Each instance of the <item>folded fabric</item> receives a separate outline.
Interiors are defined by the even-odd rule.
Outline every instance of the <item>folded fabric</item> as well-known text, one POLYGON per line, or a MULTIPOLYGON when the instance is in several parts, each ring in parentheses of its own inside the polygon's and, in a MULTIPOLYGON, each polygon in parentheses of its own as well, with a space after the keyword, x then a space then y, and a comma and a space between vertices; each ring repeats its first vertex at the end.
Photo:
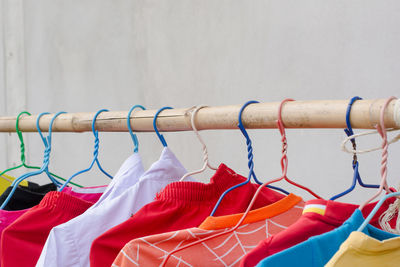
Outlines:
POLYGON ((325 266, 328 267, 338 266, 349 267, 359 266, 378 267, 400 266, 400 237, 396 237, 384 240, 387 237, 375 236, 373 237, 361 232, 356 231, 351 233, 348 239, 341 245, 339 250, 325 266))
MULTIPOLYGON (((241 226, 234 231, 212 239, 204 241, 193 246, 172 254, 167 262, 166 266, 177 266, 181 265, 194 266, 238 266, 241 258, 263 238, 278 233, 296 221, 301 215, 303 203, 300 197, 291 194, 274 203, 258 209, 250 211, 241 226)), ((226 216, 214 217, 209 217, 197 228, 193 228, 155 235, 141 238, 133 240, 126 244, 117 257, 112 266, 124 267, 143 266, 158 266, 162 263, 165 256, 174 250, 202 239, 224 232, 228 229, 234 227, 244 214, 235 214, 226 216)))
MULTIPOLYGON (((131 177, 127 176, 123 179, 131 179, 138 182, 132 186, 128 188, 120 195, 110 200, 106 199, 102 204, 93 209, 89 209, 83 214, 71 220, 52 229, 40 256, 36 266, 89 266, 89 258, 90 248, 93 240, 109 229, 125 221, 133 214, 145 205, 153 200, 157 193, 170 183, 178 180, 187 172, 169 148, 165 148, 162 153, 159 160, 156 162, 140 177, 139 182, 137 176, 138 172, 130 172, 133 176, 131 177)), ((125 186, 126 182, 113 184, 117 187, 125 186)), ((115 192, 121 192, 123 188, 115 190, 115 192)))
MULTIPOLYGON (((109 267, 125 244, 134 239, 150 235, 179 230, 194 227, 198 227, 210 214, 215 204, 223 192, 227 189, 246 180, 246 178, 237 174, 222 163, 208 184, 192 182, 177 182, 169 184, 163 191, 158 194, 154 201, 146 205, 126 221, 112 228, 97 238, 92 245, 90 255, 90 262, 91 266, 101 267, 105 266, 109 267)), ((249 183, 234 190, 225 196, 216 212, 216 216, 226 215, 244 212, 258 187, 259 186, 249 183)), ((256 209, 275 202, 286 196, 267 188, 263 188, 254 205, 254 209, 256 209)))
POLYGON ((1 266, 14 267, 24 266, 25 267, 34 266, 40 255, 42 249, 45 243, 46 239, 52 228, 69 220, 81 214, 89 208, 93 203, 85 201, 62 192, 54 191, 48 193, 38 205, 32 208, 16 220, 3 231, 1 241, 1 266))
MULTIPOLYGON (((316 236, 330 231, 342 225, 352 214, 358 207, 358 205, 343 203, 329 200, 315 199, 306 202, 303 214, 299 220, 285 230, 278 234, 261 241, 258 245, 243 258, 241 265, 248 267, 257 265, 262 260, 267 257, 289 248, 304 241, 313 236, 316 236)), ((380 216, 389 206, 394 200, 393 197, 384 202, 383 204, 371 221, 370 224, 380 229, 379 220, 380 216)), ((367 205, 363 210, 364 217, 368 215, 375 206, 376 202, 367 205)), ((390 221, 395 225, 397 216, 390 221)))
MULTIPOLYGON (((275 267, 282 266, 315 267, 324 266, 334 255, 338 251, 340 246, 349 236, 352 232, 357 230, 364 220, 363 216, 360 210, 356 209, 352 215, 343 225, 336 229, 318 236, 311 237, 306 241, 288 249, 266 258, 260 262, 257 266, 262 266, 275 267)), ((363 232, 371 236, 377 237, 380 241, 398 236, 384 231, 383 231, 371 225, 367 225, 363 232)))

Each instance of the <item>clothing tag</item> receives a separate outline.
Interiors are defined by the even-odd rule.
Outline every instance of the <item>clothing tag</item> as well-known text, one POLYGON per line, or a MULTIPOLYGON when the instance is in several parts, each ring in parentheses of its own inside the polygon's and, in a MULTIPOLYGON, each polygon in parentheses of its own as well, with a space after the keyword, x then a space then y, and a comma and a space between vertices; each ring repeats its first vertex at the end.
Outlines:
POLYGON ((310 212, 317 213, 321 215, 325 215, 326 205, 318 204, 308 204, 306 205, 305 205, 303 210, 303 214, 310 212))

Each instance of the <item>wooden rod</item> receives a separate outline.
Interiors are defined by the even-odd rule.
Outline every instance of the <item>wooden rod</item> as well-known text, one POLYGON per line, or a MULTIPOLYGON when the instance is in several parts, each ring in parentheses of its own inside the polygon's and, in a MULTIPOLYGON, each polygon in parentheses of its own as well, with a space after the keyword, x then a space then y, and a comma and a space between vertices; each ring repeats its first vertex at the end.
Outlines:
MULTIPOLYGON (((346 128, 345 115, 349 100, 317 100, 313 101, 295 101, 285 103, 282 112, 282 116, 285 127, 290 128, 346 128)), ((242 105, 207 107, 198 110, 195 122, 199 130, 224 129, 237 129, 238 119, 238 112, 242 105)), ((245 127, 251 129, 276 128, 277 112, 280 102, 262 103, 249 105, 243 113, 243 120, 245 127)), ((386 99, 377 99, 375 100, 359 100, 354 103, 351 112, 351 123, 353 128, 372 129, 379 121, 380 110, 386 99)), ((193 108, 165 110, 157 118, 157 125, 160 131, 186 131, 191 130, 190 118, 193 108)), ((53 125, 53 132, 80 132, 91 131, 91 123, 95 112, 88 113, 72 113, 59 115, 53 125)), ((96 129, 100 131, 115 132, 127 132, 127 111, 111 111, 101 113, 98 117, 96 123, 96 129)), ((154 115, 157 110, 138 110, 133 111, 131 118, 132 129, 137 132, 145 132, 154 131, 152 123, 154 115)), ((400 128, 399 115, 394 113, 399 111, 399 101, 393 100, 389 105, 385 114, 385 127, 390 128, 400 128)), ((21 131, 30 132, 35 132, 37 115, 20 117, 19 127, 21 131)), ((16 117, 0 117, 0 132, 15 132, 16 117)), ((43 131, 48 131, 49 124, 53 114, 41 116, 40 126, 43 131)))

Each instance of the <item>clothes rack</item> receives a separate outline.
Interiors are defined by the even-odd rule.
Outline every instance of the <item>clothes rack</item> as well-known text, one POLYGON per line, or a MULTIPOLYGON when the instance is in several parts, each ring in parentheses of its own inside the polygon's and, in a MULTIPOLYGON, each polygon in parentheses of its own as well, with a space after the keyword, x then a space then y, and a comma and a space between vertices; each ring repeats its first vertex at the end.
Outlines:
MULTIPOLYGON (((345 117, 348 100, 315 100, 313 101, 294 101, 285 104, 282 113, 282 117, 286 128, 346 128, 345 117)), ((199 130, 224 129, 237 129, 237 119, 241 105, 234 105, 230 106, 208 107, 200 109, 196 116, 196 124, 199 130)), ((280 102, 253 104, 247 107, 243 114, 243 120, 246 128, 257 129, 276 128, 277 112, 280 102)), ((352 106, 351 121, 353 128, 372 129, 378 124, 380 109, 386 99, 375 99, 373 100, 359 100, 352 106)), ((178 108, 162 111, 157 120, 157 125, 160 131, 185 131, 192 130, 190 120, 190 113, 195 108, 178 108)), ((91 131, 91 123, 95 112, 86 113, 69 113, 60 115, 55 121, 53 128, 53 132, 80 132, 91 131)), ((113 132, 121 132, 128 131, 126 122, 128 111, 111 111, 101 113, 96 120, 96 129, 100 131, 113 132)), ((157 110, 137 110, 132 113, 131 120, 132 129, 136 132, 148 132, 153 131, 152 121, 157 110)), ((388 107, 385 117, 385 124, 387 128, 400 128, 400 100, 393 100, 388 107)), ((37 115, 20 117, 19 130, 26 132, 35 132, 37 115)), ((16 117, 0 117, 0 132, 15 132, 16 117)), ((53 114, 42 116, 40 126, 43 131, 48 131, 49 124, 53 114)))

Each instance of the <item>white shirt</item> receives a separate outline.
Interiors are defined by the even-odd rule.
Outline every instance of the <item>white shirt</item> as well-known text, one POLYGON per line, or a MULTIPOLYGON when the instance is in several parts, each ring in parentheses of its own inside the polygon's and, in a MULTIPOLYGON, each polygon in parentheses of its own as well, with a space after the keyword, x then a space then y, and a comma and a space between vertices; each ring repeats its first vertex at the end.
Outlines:
MULTIPOLYGON (((68 222, 53 228, 48 237, 36 266, 39 267, 43 266, 50 267, 55 266, 60 267, 75 266, 89 266, 90 247, 95 238, 111 228, 123 222, 145 205, 153 201, 157 193, 163 189, 166 185, 172 182, 177 181, 186 173, 185 169, 172 152, 168 148, 164 148, 159 160, 152 165, 140 178, 138 183, 128 189, 119 196, 104 203, 97 208, 86 211, 84 216, 79 216, 73 219, 68 222)), ((189 181, 194 179, 188 177, 189 181)))
POLYGON ((96 203, 87 210, 90 210, 96 208, 101 205, 104 201, 108 201, 120 195, 130 187, 137 183, 139 179, 144 172, 144 170, 141 158, 138 153, 133 153, 130 157, 126 159, 117 172, 109 184, 104 192, 96 203))

